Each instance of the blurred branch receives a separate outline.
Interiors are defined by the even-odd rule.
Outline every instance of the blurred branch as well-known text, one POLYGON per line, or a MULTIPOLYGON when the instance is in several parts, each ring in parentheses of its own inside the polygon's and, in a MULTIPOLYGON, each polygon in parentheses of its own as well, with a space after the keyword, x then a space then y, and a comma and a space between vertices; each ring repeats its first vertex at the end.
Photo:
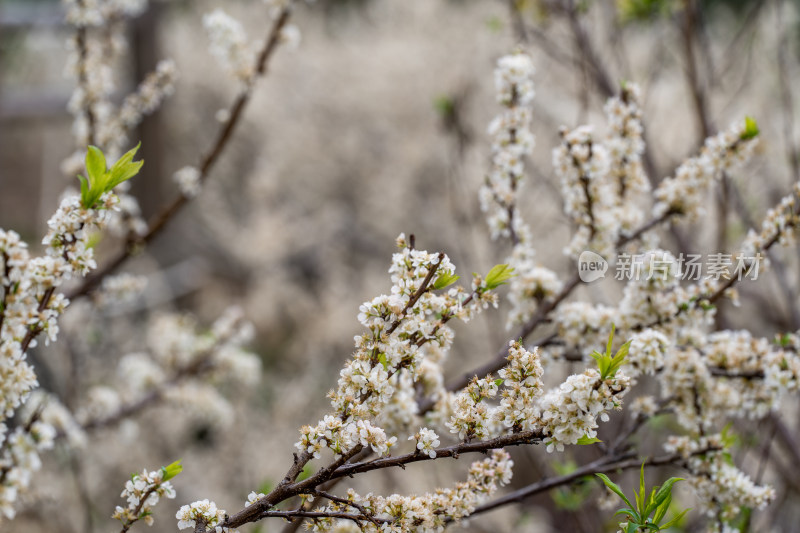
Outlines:
MULTIPOLYGON (((152 241, 175 215, 191 200, 181 193, 169 204, 164 207, 151 221, 145 235, 140 238, 129 238, 124 249, 84 280, 82 284, 66 295, 71 300, 84 296, 96 287, 104 278, 122 265, 143 245, 152 241)), ((241 121, 245 109, 252 95, 253 84, 251 82, 236 98, 230 108, 229 119, 222 124, 215 141, 203 157, 199 166, 201 182, 205 181, 216 162, 227 146, 236 128, 241 121)), ((255 78, 261 77, 266 73, 268 62, 280 43, 282 29, 287 24, 291 11, 291 1, 280 13, 271 26, 264 46, 259 53, 255 78)))
POLYGON ((778 34, 777 62, 778 85, 780 92, 782 110, 781 114, 786 155, 790 165, 792 181, 797 182, 800 178, 800 160, 797 145, 794 139, 794 108, 792 91, 788 75, 790 67, 786 56, 787 40, 787 34, 784 22, 785 0, 776 0, 776 30, 778 34))

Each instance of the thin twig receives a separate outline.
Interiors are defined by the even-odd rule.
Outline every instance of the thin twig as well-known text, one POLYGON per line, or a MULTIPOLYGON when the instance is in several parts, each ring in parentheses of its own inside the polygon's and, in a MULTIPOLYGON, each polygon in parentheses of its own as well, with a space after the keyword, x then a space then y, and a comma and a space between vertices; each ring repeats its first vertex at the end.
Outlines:
MULTIPOLYGON (((72 300, 84 296, 94 289, 104 278, 123 264, 143 245, 152 241, 184 206, 189 202, 189 198, 180 194, 157 214, 148 225, 148 230, 143 236, 128 240, 125 247, 100 268, 84 280, 82 284, 67 294, 68 299, 72 300)), ((249 84, 235 99, 229 110, 230 117, 221 127, 212 146, 202 158, 199 168, 201 182, 205 181, 213 167, 228 144, 236 128, 242 119, 243 113, 252 96, 252 84, 249 84)), ((291 2, 281 12, 270 28, 266 42, 258 57, 256 78, 266 74, 268 62, 280 42, 281 31, 288 21, 291 11, 291 2)))

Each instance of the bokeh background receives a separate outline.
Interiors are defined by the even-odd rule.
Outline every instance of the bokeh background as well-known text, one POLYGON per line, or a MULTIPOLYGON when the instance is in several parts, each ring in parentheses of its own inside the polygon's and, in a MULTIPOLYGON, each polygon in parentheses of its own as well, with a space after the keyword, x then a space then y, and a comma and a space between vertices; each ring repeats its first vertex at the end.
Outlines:
MULTIPOLYGON (((186 470, 176 481, 178 500, 161 503, 153 531, 173 531, 177 505, 208 497, 230 511, 239 509, 248 492, 278 481, 290 463, 298 426, 317 421, 327 408, 326 396, 360 329, 355 317, 360 303, 390 289, 387 269, 398 233, 415 234, 419 248, 446 251, 461 273, 484 272, 504 259, 508 247, 491 242, 476 199, 490 155, 486 125, 499 110, 494 98, 492 75, 496 59, 519 46, 531 54, 537 67, 533 130, 537 139, 520 205, 534 232, 539 261, 567 277, 575 268, 561 253, 570 233, 549 156, 559 139, 558 126, 591 122, 603 131, 602 103, 623 79, 642 85, 651 178, 657 181, 698 148, 705 136, 748 114, 758 118, 763 140, 754 162, 709 196, 708 216, 664 233, 665 242, 686 251, 730 249, 798 177, 795 116, 800 46, 796 2, 774 0, 679 2, 640 1, 321 0, 299 4, 292 19, 303 35, 299 48, 280 48, 256 89, 244 120, 202 192, 147 249, 124 265, 123 270, 147 275, 151 282, 136 306, 81 322, 82 315, 66 316, 62 343, 33 353, 42 386, 57 393, 67 390, 63 344, 82 353, 81 387, 105 381, 121 354, 140 350, 149 315, 166 310, 186 311, 208 325, 229 305, 240 304, 258 332, 252 349, 263 361, 263 377, 253 390, 225 390, 237 407, 236 419, 224 426, 198 420, 172 408, 151 408, 133 423, 99 432, 84 451, 57 449, 47 459, 27 505, 15 521, 0 523, 0 531, 106 531, 115 526, 109 517, 128 473, 182 459, 186 470), (695 49, 687 56, 685 6, 695 12, 695 49)), ((35 248, 64 188, 77 183, 60 173, 60 163, 74 148, 66 106, 73 88, 63 73, 69 32, 58 1, 2 0, 0 16, 0 227, 17 230, 35 248)), ((174 58, 181 76, 174 95, 136 131, 146 163, 132 189, 149 217, 177 193, 171 174, 186 164, 195 164, 218 128, 216 115, 235 97, 236 85, 209 54, 201 16, 219 6, 240 20, 253 40, 265 38, 269 21, 260 1, 153 0, 147 12, 128 24, 129 51, 117 69, 120 97, 131 91, 160 58, 174 58)), ((599 489, 579 487, 481 517, 462 528, 472 531, 613 531, 611 518, 594 505, 599 489)), ((721 309, 721 323, 767 335, 799 328, 796 253, 789 252, 783 273, 772 273, 742 292, 753 304, 743 313, 730 305, 721 309)), ((503 306, 469 327, 457 326, 457 340, 449 362, 453 373, 478 365, 507 341, 503 306)), ((354 485, 365 491, 420 491, 451 484, 463 475, 465 464, 369 475, 354 485)), ((786 494, 771 511, 780 515, 766 531, 796 531, 798 485, 781 477, 775 465, 796 464, 788 451, 779 448, 765 475, 786 494)), ((516 450, 515 487, 559 471, 570 459, 546 456, 539 450, 516 450)), ((609 280, 581 290, 578 296, 597 302, 618 294, 621 286, 609 280)), ((791 431, 796 427, 795 406, 786 406, 791 431)), ((553 368, 554 382, 576 368, 553 368)), ((261 524, 261 531, 280 531, 284 524, 261 524)), ((743 422, 743 434, 765 429, 743 422)), ((745 470, 757 461, 742 451, 745 470)), ((113 240, 98 248, 113 250, 113 240)), ((691 520, 684 531, 698 530, 691 520)))

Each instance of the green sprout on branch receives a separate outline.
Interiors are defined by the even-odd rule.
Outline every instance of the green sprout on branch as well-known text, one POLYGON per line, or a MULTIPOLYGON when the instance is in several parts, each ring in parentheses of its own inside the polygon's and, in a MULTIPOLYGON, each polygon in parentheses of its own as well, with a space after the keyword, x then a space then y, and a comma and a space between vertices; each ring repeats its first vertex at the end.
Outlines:
POLYGON ((671 492, 674 484, 684 478, 671 477, 661 486, 655 486, 648 495, 645 487, 644 472, 644 462, 641 466, 639 492, 634 489, 634 495, 635 505, 627 498, 618 485, 613 482, 604 474, 600 473, 595 474, 604 482, 607 488, 619 496, 628 507, 617 511, 615 515, 622 514, 628 517, 627 524, 621 523, 626 533, 634 533, 641 529, 648 531, 663 531, 679 523, 689 509, 684 510, 668 522, 662 524, 673 498, 671 492))
MULTIPOLYGON (((498 264, 493 267, 486 276, 482 284, 481 289, 484 291, 488 291, 493 290, 505 283, 514 276, 514 268, 507 264, 498 264)), ((478 273, 473 275, 478 276, 478 273)))
POLYGON ((740 135, 740 140, 750 140, 758 136, 760 132, 759 128, 756 121, 752 117, 746 116, 745 119, 745 129, 740 135))
POLYGON ((104 153, 94 145, 88 147, 85 163, 88 177, 78 176, 81 183, 81 203, 84 208, 90 209, 95 207, 102 195, 113 190, 116 186, 138 174, 144 161, 133 162, 133 158, 141 145, 140 143, 125 154, 108 170, 104 153))
POLYGON ((180 459, 166 466, 161 467, 162 477, 162 482, 167 481, 173 478, 183 471, 183 466, 180 464, 181 460, 180 459))
POLYGON ((629 350, 631 342, 630 340, 623 344, 614 356, 611 351, 615 329, 613 323, 609 337, 605 353, 594 351, 591 355, 597 362, 601 376, 601 380, 605 380, 609 378, 613 378, 624 362, 629 350))

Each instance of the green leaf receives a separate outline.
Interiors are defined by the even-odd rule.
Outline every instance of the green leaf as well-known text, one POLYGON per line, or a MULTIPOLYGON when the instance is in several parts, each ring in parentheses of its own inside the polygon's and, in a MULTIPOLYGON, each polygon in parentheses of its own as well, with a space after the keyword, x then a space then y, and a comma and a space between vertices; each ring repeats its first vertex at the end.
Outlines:
POLYGON ((378 356, 378 361, 384 368, 384 369, 388 371, 388 363, 387 358, 385 353, 380 353, 378 356))
POLYGON ((595 437, 588 437, 585 433, 577 442, 578 445, 588 445, 599 442, 603 442, 601 440, 595 437))
POLYGON ((504 382, 505 381, 501 378, 498 378, 494 380, 495 385, 498 387, 500 387, 504 382))
POLYGON ((101 196, 123 182, 137 174, 143 165, 143 161, 132 162, 132 160, 141 143, 139 143, 136 147, 130 150, 117 161, 110 169, 106 171, 106 158, 100 149, 94 146, 89 146, 87 152, 85 163, 88 177, 78 176, 81 183, 81 202, 84 208, 89 209, 94 208, 101 196))
POLYGON ((93 183, 99 181, 104 175, 107 169, 105 156, 99 148, 90 145, 88 148, 85 163, 90 180, 93 183))
POLYGON ((434 107, 441 116, 445 118, 452 117, 454 113, 455 109, 455 100, 451 96, 447 95, 441 95, 434 99, 434 107))
POLYGON ((80 182, 81 196, 82 205, 85 207, 91 206, 92 204, 90 194, 89 183, 87 179, 83 176, 79 174, 78 178, 80 182))
POLYGON ((163 474, 162 477, 162 481, 167 481, 173 478, 183 471, 183 466, 180 464, 182 460, 177 460, 169 465, 161 468, 163 474))
POLYGON ((639 524, 635 523, 629 523, 626 530, 626 533, 635 533, 639 526, 639 524))
POLYGON ((132 162, 132 160, 141 145, 141 141, 137 146, 131 149, 116 162, 109 171, 109 175, 106 187, 106 191, 110 191, 118 185, 136 175, 143 165, 143 161, 132 162))
POLYGON ((644 513, 646 507, 645 502, 646 492, 644 474, 644 461, 641 466, 640 473, 639 491, 638 494, 634 491, 636 497, 637 505, 637 509, 644 519, 646 516, 644 513))
POLYGON ((666 514, 671 504, 673 495, 669 494, 666 499, 661 502, 658 506, 654 515, 653 520, 656 524, 659 524, 666 514))
POLYGON ((615 325, 612 323, 611 329, 608 340, 606 350, 606 354, 607 356, 611 356, 611 352, 613 343, 613 339, 615 331, 615 325))
POLYGON ((484 286, 485 290, 492 290, 505 283, 512 277, 514 276, 514 269, 507 264, 498 264, 491 269, 484 280, 484 286))
POLYGON ((655 496, 655 501, 657 505, 659 505, 668 498, 671 497, 671 493, 673 486, 676 482, 682 481, 685 479, 676 477, 671 477, 661 486, 655 496))
POLYGON ((660 527, 663 529, 668 529, 676 525, 683 519, 684 515, 692 509, 685 509, 677 515, 671 520, 660 527))
POLYGON ((445 273, 437 277, 437 278, 433 284, 433 289, 438 290, 443 289, 456 282, 461 277, 454 274, 445 273))
POLYGON ((752 117, 746 116, 745 119, 745 127, 740 135, 740 139, 744 141, 752 139, 758 136, 760 132, 759 128, 756 121, 752 117))
POLYGON ((606 475, 601 473, 597 473, 596 476, 598 476, 611 491, 615 493, 622 498, 625 503, 632 509, 634 508, 630 501, 624 494, 618 485, 611 481, 606 475))
POLYGON ((607 345, 605 354, 595 351, 590 355, 598 362, 598 369, 601 375, 601 380, 614 377, 616 373, 624 363, 629 351, 631 341, 628 341, 620 347, 616 354, 612 357, 611 353, 615 328, 612 323, 612 327, 607 345))
POLYGON ((621 509, 615 512, 613 516, 622 515, 626 515, 629 519, 629 521, 637 523, 639 522, 639 515, 634 510, 625 508, 627 509, 621 509))

